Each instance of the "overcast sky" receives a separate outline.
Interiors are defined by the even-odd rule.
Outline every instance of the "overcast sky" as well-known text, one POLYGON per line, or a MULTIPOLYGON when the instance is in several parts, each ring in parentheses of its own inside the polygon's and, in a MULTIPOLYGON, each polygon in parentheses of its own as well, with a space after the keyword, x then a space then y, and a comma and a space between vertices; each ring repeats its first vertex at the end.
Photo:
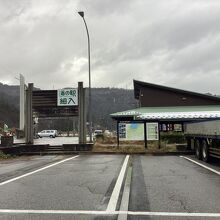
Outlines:
POLYGON ((188 90, 204 93, 209 92, 215 94, 220 94, 220 0, 102 0, 0 0, 0 81, 9 84, 19 84, 15 78, 21 73, 25 76, 26 82, 33 82, 35 86, 44 89, 56 89, 71 86, 77 87, 77 81, 83 81, 85 86, 88 86, 87 36, 83 21, 77 12, 81 10, 85 11, 85 17, 89 30, 91 41, 91 65, 92 87, 102 87, 133 88, 133 79, 188 90))

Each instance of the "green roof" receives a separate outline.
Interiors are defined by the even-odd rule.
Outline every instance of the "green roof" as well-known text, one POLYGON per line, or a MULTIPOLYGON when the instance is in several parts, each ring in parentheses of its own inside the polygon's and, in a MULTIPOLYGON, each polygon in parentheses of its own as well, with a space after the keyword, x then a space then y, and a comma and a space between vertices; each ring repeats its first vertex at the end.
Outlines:
POLYGON ((155 116, 163 118, 165 118, 171 115, 172 115, 173 118, 177 117, 178 113, 178 117, 187 118, 190 114, 190 118, 194 118, 198 117, 199 118, 204 117, 209 118, 209 116, 213 118, 214 116, 217 117, 220 112, 220 105, 210 105, 208 106, 181 106, 161 107, 143 107, 129 110, 120 112, 114 113, 110 115, 113 119, 114 118, 133 117, 142 119, 149 118, 155 118, 155 116))

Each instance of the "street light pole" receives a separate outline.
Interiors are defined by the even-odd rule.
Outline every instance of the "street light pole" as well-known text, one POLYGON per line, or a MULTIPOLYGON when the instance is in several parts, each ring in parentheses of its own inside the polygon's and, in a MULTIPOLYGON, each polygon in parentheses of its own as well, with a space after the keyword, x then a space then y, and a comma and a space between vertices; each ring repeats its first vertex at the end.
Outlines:
POLYGON ((92 142, 92 128, 91 111, 91 74, 90 57, 90 40, 89 33, 88 29, 87 24, 84 18, 84 13, 85 12, 81 11, 77 13, 83 18, 83 19, 86 29, 88 40, 88 63, 89 79, 89 97, 88 112, 89 128, 89 132, 90 142, 92 142))

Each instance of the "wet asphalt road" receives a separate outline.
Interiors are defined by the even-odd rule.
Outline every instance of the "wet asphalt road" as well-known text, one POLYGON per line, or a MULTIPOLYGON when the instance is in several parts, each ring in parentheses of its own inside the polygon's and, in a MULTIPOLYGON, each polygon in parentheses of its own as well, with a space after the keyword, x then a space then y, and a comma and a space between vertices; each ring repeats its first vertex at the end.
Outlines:
MULTIPOLYGON (((107 207, 125 158, 125 155, 81 155, 78 157, 64 162, 57 165, 1 186, 0 187, 0 209, 25 210, 51 210, 52 213, 44 213, 29 214, 20 213, 0 212, 0 219, 51 219, 97 219, 118 219, 117 213, 107 214, 100 214, 99 211, 105 211, 107 207), (96 211, 90 215, 74 214, 54 214, 52 211, 61 210, 96 211)), ((171 213, 220 213, 220 176, 186 160, 177 156, 131 156, 130 161, 132 168, 132 175, 130 185, 130 193, 128 210, 136 212, 138 211, 159 213, 159 216, 151 216, 129 215, 127 219, 138 220, 136 219, 165 220, 172 219, 183 220, 194 219, 198 220, 211 219, 219 219, 212 217, 176 217, 160 215, 160 212, 171 213)), ((5 162, 0 162, 0 182, 4 181, 39 168, 66 158, 63 156, 47 156, 43 157, 33 157, 29 159, 14 160, 9 163, 5 162)), ((211 164, 212 168, 219 170, 219 162, 211 164)), ((123 189, 123 186, 119 198, 120 203, 123 189)))
MULTIPOLYGON (((174 156, 166 157, 157 157, 135 156, 133 159, 133 175, 131 187, 131 194, 129 206, 129 210, 134 211, 145 211, 147 210, 153 212, 184 212, 191 213, 220 213, 220 177, 214 173, 188 161, 182 158, 174 156)), ((192 217, 147 217, 142 218, 140 217, 131 217, 128 219, 192 219, 192 217)), ((204 218, 200 217, 193 217, 193 219, 207 219, 207 217, 204 218)))

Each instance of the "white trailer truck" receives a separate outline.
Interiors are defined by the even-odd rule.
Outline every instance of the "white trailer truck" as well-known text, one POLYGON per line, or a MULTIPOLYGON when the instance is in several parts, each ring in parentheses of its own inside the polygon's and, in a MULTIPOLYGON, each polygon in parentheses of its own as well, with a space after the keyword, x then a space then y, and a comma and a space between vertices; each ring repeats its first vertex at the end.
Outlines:
POLYGON ((206 162, 210 159, 210 157, 220 158, 220 119, 213 119, 201 121, 196 122, 186 123, 184 128, 185 132, 185 136, 187 140, 188 145, 191 149, 195 150, 195 154, 197 158, 206 162))

